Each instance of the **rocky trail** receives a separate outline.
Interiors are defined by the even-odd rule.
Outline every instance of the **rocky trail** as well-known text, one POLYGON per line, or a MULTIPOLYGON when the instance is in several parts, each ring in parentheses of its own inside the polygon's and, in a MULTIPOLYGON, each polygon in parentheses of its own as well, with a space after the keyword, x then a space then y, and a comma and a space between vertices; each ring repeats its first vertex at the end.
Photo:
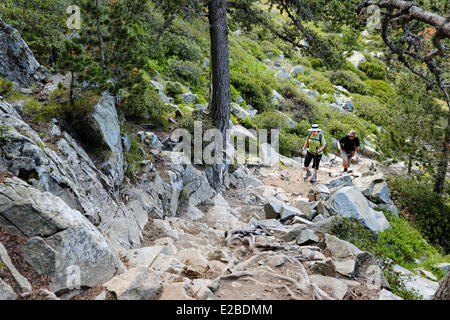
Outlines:
MULTIPOLYGON (((183 163, 183 153, 173 151, 174 143, 166 133, 153 132, 143 125, 132 132, 139 145, 138 170, 132 178, 125 174, 132 143, 129 133, 124 133, 113 95, 104 92, 92 109, 72 126, 53 118, 43 125, 24 112, 25 100, 0 98, 0 300, 44 299, 49 300, 154 300, 175 299, 179 300, 254 299, 342 300, 346 299, 395 300, 402 299, 392 293, 376 257, 330 234, 336 216, 353 217, 376 233, 391 227, 380 207, 397 216, 397 209, 390 198, 384 173, 405 169, 400 166, 388 168, 362 155, 352 167, 353 174, 341 175, 341 158, 334 165, 324 160, 316 184, 303 180, 303 165, 295 160, 272 153, 267 143, 260 145, 262 163, 209 166, 199 166, 183 163)), ((41 67, 17 31, 6 25, 0 29, 0 43, 4 43, 5 73, 25 95, 49 96, 66 78, 61 75, 48 76, 48 71, 41 67), (49 80, 29 91, 30 84, 45 78, 49 80)), ((419 290, 424 299, 431 299, 440 285, 427 274, 417 275, 397 265, 396 270, 408 280, 409 288, 419 290)), ((246 128, 230 123, 234 134, 253 138, 246 128)), ((448 295, 448 274, 438 292, 441 297, 448 295)))
MULTIPOLYGON (((278 219, 267 219, 264 206, 273 197, 286 205, 295 206, 294 197, 301 195, 307 196, 307 192, 291 192, 291 190, 311 190, 312 185, 301 178, 303 171, 297 168, 261 168, 252 173, 248 171, 249 176, 262 177, 262 181, 276 181, 281 182, 276 186, 259 183, 229 189, 223 196, 217 195, 212 203, 198 217, 188 216, 151 221, 148 226, 148 234, 158 234, 158 238, 151 240, 150 246, 132 251, 124 258, 125 264, 134 273, 144 267, 167 273, 162 293, 157 299, 222 299, 226 300, 265 299, 331 300, 338 299, 383 299, 395 296, 385 289, 387 284, 379 271, 374 274, 354 277, 352 268, 360 252, 356 247, 325 233, 330 227, 332 218, 324 223, 314 223, 294 215, 283 224, 278 219)), ((326 179, 340 174, 337 168, 320 173, 318 184, 326 179)), ((119 298, 123 298, 118 287, 121 281, 112 279, 105 287, 119 293, 119 298)), ((354 167, 355 171, 372 161, 365 159, 354 167)), ((127 282, 122 279, 122 286, 127 282)))
MULTIPOLYGON (((126 300, 171 299, 300 299, 331 300, 354 299, 401 299, 391 293, 375 257, 329 234, 336 215, 353 216, 376 232, 388 228, 389 224, 382 212, 372 209, 380 206, 396 214, 396 207, 392 204, 380 164, 362 155, 352 167, 353 174, 341 175, 340 158, 333 166, 325 160, 315 184, 303 179, 304 171, 300 162, 282 157, 274 166, 254 165, 231 165, 223 173, 222 189, 214 190, 211 186, 216 173, 212 167, 202 168, 179 162, 181 155, 164 149, 167 142, 149 130, 138 133, 154 161, 144 160, 136 181, 122 180, 120 133, 114 124, 117 118, 107 96, 96 107, 92 119, 100 124, 90 129, 105 137, 117 136, 109 142, 113 151, 107 166, 91 159, 82 146, 56 123, 41 137, 22 118, 14 106, 2 101, 0 105, 0 117, 9 127, 9 139, 3 143, 1 165, 11 173, 3 174, 0 186, 0 221, 3 229, 0 241, 6 248, 2 256, 2 283, 5 299, 112 299, 126 300), (110 112, 110 118, 98 120, 95 113, 110 112), (9 256, 14 263, 5 263, 9 256)), ((431 298, 438 286, 436 282, 417 276, 427 298, 431 298)))

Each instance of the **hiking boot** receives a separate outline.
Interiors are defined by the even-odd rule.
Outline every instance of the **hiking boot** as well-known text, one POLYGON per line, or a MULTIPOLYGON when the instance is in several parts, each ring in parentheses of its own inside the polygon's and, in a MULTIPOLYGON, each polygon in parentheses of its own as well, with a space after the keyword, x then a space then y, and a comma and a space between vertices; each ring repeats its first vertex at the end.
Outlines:
POLYGON ((306 176, 305 174, 304 179, 306 179, 312 175, 310 170, 307 170, 306 172, 306 176))
POLYGON ((317 181, 317 175, 315 172, 313 176, 310 180, 310 182, 312 182, 313 183, 317 181))

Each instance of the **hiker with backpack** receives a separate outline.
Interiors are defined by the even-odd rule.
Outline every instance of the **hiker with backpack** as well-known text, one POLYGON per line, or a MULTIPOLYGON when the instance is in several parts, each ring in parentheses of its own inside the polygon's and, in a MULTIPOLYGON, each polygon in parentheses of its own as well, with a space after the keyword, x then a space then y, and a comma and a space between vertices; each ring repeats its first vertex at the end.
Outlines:
POLYGON ((304 163, 306 170, 306 174, 303 179, 306 179, 311 176, 312 176, 310 182, 317 182, 317 173, 319 168, 319 164, 323 155, 323 151, 326 146, 326 141, 321 131, 322 131, 316 123, 309 129, 310 135, 306 140, 304 146, 300 150, 301 154, 308 146, 307 152, 304 163), (313 175, 311 173, 310 168, 310 164, 313 160, 313 167, 315 171, 313 175))
POLYGON ((356 134, 356 130, 352 130, 342 138, 338 143, 338 148, 341 153, 341 156, 343 160, 344 173, 352 172, 349 169, 351 161, 351 160, 354 156, 359 148, 360 144, 359 139, 356 134))

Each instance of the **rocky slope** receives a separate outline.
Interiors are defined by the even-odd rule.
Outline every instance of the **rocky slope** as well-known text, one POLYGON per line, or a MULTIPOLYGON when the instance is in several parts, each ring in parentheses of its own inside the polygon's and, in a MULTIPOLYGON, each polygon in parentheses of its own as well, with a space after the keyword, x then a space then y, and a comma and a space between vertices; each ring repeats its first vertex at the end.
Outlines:
MULTIPOLYGON (((279 155, 279 161, 269 157, 261 165, 224 167, 223 181, 217 182, 215 168, 181 164, 183 155, 172 151, 170 139, 162 140, 152 131, 140 131, 139 136, 152 160, 143 160, 136 182, 124 177, 124 154, 130 147, 127 137, 121 134, 119 121, 112 97, 105 92, 101 100, 83 120, 76 137, 71 134, 55 119, 48 125, 39 126, 24 119, 20 101, 10 104, 0 99, 0 122, 2 126, 0 153, 0 299, 140 299, 306 299, 325 300, 360 299, 401 299, 391 293, 375 256, 329 234, 335 217, 356 215, 357 219, 375 232, 390 228, 387 218, 374 207, 385 208, 396 214, 380 165, 363 156, 355 166, 353 175, 340 176, 339 158, 325 164, 316 186, 302 180, 302 163, 279 155), (80 132, 94 140, 101 150, 97 152, 89 152, 84 148, 80 132)), ((2 76, 18 75, 16 85, 26 87, 39 80, 29 76, 37 69, 31 53, 26 50, 1 72, 2 76)), ((410 275, 398 265, 399 272, 404 272, 410 286, 420 291, 425 298, 431 298, 438 288, 438 283, 417 275, 410 275)), ((235 132, 247 132, 244 127, 234 126, 235 132)), ((5 46, 17 45, 18 40, 5 46)), ((0 32, 10 34, 4 27, 0 32)))

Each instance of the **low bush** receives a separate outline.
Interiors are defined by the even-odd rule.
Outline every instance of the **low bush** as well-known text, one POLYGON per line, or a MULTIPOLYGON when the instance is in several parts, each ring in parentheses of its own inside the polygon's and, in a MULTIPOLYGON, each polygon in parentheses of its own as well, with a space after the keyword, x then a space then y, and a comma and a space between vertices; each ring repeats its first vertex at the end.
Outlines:
POLYGON ((256 109, 261 112, 271 107, 272 88, 265 83, 259 79, 253 77, 249 74, 242 73, 238 71, 231 71, 230 78, 231 76, 231 84, 242 94, 244 99, 256 109))
POLYGON ((287 79, 281 79, 277 82, 277 86, 276 89, 281 95, 287 99, 291 99, 295 97, 298 93, 298 92, 295 86, 291 80, 287 79))
POLYGON ((336 91, 333 85, 329 79, 325 77, 322 73, 318 72, 314 72, 310 74, 310 75, 302 77, 302 81, 309 87, 323 94, 326 93, 332 94, 336 91))
POLYGON ((311 57, 309 59, 310 64, 313 69, 320 69, 324 67, 325 65, 322 59, 321 58, 317 58, 311 57))
POLYGON ((165 92, 167 95, 174 98, 176 95, 186 93, 187 91, 187 90, 182 84, 178 82, 173 82, 171 81, 166 83, 165 92))
POLYGON ((386 68, 378 63, 368 62, 369 61, 364 61, 359 65, 359 69, 365 73, 369 78, 377 80, 383 80, 385 79, 387 75, 386 68))
POLYGON ((367 80, 369 79, 367 75, 362 71, 355 67, 352 63, 347 60, 346 59, 342 66, 342 70, 349 71, 350 71, 356 74, 362 80, 367 80))
POLYGON ((395 93, 393 89, 388 83, 383 80, 367 80, 364 82, 370 89, 370 93, 375 96, 379 98, 381 101, 386 103, 390 101, 394 95, 394 93, 395 93))
POLYGON ((282 113, 274 111, 266 111, 260 114, 259 114, 255 117, 254 122, 257 128, 270 130, 271 129, 280 129, 287 126, 287 122, 286 117, 282 113))
POLYGON ((330 73, 330 80, 334 85, 338 85, 342 86, 348 90, 353 93, 358 93, 364 95, 369 93, 369 89, 360 79, 356 74, 350 71, 341 70, 337 70, 330 73))
MULTIPOLYGON (((10 140, 9 135, 9 130, 11 130, 11 128, 5 124, 1 123, 0 124, 0 140, 1 142, 8 141, 10 140)), ((1 262, 0 265, 1 267, 1 262)))
POLYGON ((181 82, 189 84, 193 88, 197 88, 201 85, 202 81, 202 72, 201 68, 197 63, 189 61, 185 61, 174 59, 168 61, 169 74, 172 78, 181 82))
POLYGON ((285 132, 281 132, 279 138, 279 146, 280 154, 281 154, 288 157, 293 157, 298 156, 298 151, 304 142, 304 139, 300 137, 295 134, 285 132))
POLYGON ((442 255, 439 249, 425 243, 419 232, 415 229, 405 220, 394 216, 384 211, 385 215, 391 224, 391 228, 380 232, 378 236, 370 230, 353 219, 349 219, 345 217, 339 217, 333 223, 333 227, 330 233, 357 246, 360 250, 367 251, 379 258, 382 264, 382 270, 391 287, 392 292, 398 295, 404 299, 419 299, 422 297, 416 292, 407 290, 399 276, 392 268, 393 264, 398 264, 411 270, 419 266, 422 266, 431 271, 440 279, 444 276, 443 272, 429 265, 450 260, 442 255), (414 263, 415 259, 422 259, 425 255, 428 259, 427 262, 419 264, 414 263))
POLYGON ((378 125, 383 125, 387 120, 388 113, 387 108, 374 97, 355 94, 353 97, 354 111, 356 115, 362 119, 366 120, 378 125))
POLYGON ((139 139, 136 135, 132 134, 133 135, 129 135, 130 147, 129 151, 125 153, 126 163, 125 171, 125 175, 130 179, 134 181, 136 179, 140 169, 140 162, 146 159, 146 155, 143 144, 141 143, 139 139))
POLYGON ((448 254, 450 251, 450 240, 448 236, 450 233, 450 203, 448 195, 441 197, 432 191, 432 186, 418 181, 403 177, 393 177, 387 179, 391 194, 392 199, 403 214, 410 217, 414 224, 431 243, 441 245, 448 254))
POLYGON ((144 120, 153 120, 155 123, 164 127, 168 124, 167 114, 169 110, 167 106, 161 101, 158 90, 148 83, 144 78, 137 75, 137 78, 133 80, 132 84, 127 91, 123 91, 120 105, 120 109, 124 114, 126 118, 139 121, 144 120))
POLYGON ((1 77, 0 78, 0 96, 7 98, 13 93, 13 86, 12 82, 8 80, 1 77))

